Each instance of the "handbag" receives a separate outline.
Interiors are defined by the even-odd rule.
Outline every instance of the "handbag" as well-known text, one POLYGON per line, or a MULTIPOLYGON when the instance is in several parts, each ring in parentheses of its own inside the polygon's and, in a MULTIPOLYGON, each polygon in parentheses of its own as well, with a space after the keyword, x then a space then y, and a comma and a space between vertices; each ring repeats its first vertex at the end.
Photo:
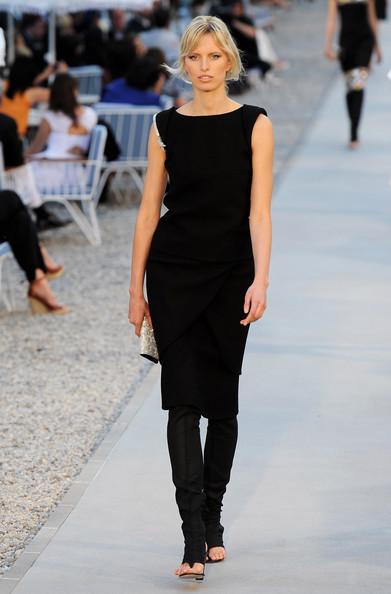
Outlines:
POLYGON ((140 355, 155 363, 159 363, 159 356, 156 342, 152 326, 149 324, 146 316, 145 315, 141 326, 140 339, 140 355))

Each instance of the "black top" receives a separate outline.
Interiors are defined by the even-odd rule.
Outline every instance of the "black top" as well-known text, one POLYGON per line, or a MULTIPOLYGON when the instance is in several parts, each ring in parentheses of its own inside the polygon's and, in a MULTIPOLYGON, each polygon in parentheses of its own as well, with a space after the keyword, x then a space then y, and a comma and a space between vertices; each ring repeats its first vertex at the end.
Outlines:
POLYGON ((364 35, 371 34, 372 31, 369 23, 368 14, 368 5, 367 0, 338 0, 338 8, 341 20, 341 36, 348 35, 364 35))
POLYGON ((18 167, 24 164, 23 150, 22 143, 18 135, 16 121, 5 114, 0 114, 0 142, 2 146, 5 168, 11 168, 18 167))
POLYGON ((265 109, 250 105, 244 105, 230 112, 204 116, 189 116, 178 113, 174 107, 156 113, 156 125, 166 151, 165 167, 168 173, 168 183, 163 200, 164 205, 169 209, 160 219, 152 239, 149 257, 154 258, 168 254, 208 261, 229 261, 253 257, 249 225, 250 199, 252 176, 252 160, 251 139, 252 129, 259 114, 267 115, 265 109))

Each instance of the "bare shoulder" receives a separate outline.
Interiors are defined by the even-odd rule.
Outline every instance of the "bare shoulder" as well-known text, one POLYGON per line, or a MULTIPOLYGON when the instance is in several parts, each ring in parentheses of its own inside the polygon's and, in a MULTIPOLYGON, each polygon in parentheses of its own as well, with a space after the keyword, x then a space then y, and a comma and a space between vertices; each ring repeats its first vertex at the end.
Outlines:
POLYGON ((271 131, 273 127, 271 119, 266 115, 262 113, 260 113, 257 118, 254 124, 254 130, 267 130, 271 131))
POLYGON ((273 143, 273 127, 271 119, 267 115, 263 114, 259 114, 254 124, 252 132, 252 143, 253 149, 260 145, 265 146, 265 143, 273 143))

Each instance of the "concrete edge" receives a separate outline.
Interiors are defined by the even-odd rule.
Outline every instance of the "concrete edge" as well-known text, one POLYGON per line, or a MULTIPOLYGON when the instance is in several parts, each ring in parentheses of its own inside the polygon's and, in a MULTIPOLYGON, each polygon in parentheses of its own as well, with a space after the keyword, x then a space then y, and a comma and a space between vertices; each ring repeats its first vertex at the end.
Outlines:
POLYGON ((10 594, 16 587, 53 538, 62 524, 77 505, 86 490, 103 467, 109 455, 151 392, 154 385, 159 379, 159 364, 152 364, 150 369, 123 410, 110 428, 101 442, 91 455, 80 472, 74 479, 64 496, 59 501, 44 523, 9 570, 0 576, 0 594, 10 594))

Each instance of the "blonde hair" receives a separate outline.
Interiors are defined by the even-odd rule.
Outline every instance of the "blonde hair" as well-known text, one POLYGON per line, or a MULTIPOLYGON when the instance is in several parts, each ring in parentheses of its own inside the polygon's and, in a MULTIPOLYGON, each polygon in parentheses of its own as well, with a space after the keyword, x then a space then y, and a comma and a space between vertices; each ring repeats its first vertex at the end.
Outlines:
POLYGON ((192 20, 183 32, 180 43, 180 50, 178 59, 173 66, 162 64, 165 69, 173 75, 191 84, 191 82, 186 77, 186 73, 184 65, 185 57, 195 48, 204 34, 211 33, 216 43, 227 55, 231 63, 231 67, 226 76, 226 80, 238 80, 245 71, 241 59, 241 52, 237 47, 225 23, 219 18, 215 16, 208 16, 200 15, 192 19, 192 20))

